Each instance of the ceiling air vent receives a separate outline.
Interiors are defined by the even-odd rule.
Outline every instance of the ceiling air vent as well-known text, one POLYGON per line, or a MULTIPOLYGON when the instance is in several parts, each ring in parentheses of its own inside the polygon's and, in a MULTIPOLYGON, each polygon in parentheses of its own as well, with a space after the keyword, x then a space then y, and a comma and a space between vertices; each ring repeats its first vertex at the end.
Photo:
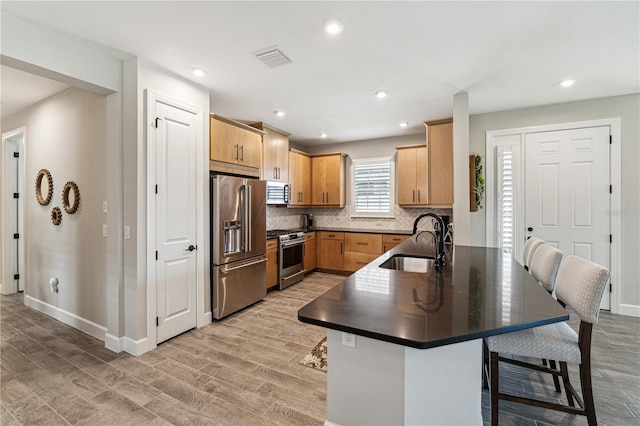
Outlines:
POLYGON ((270 48, 264 49, 253 54, 256 56, 257 60, 258 59, 270 68, 272 68, 290 63, 293 61, 283 52, 277 47, 272 47, 270 48))

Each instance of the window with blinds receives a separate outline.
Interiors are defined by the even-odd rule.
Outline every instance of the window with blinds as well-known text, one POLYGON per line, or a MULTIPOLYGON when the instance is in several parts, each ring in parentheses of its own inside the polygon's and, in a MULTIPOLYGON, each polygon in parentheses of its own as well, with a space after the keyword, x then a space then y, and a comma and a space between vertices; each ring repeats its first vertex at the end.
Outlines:
POLYGON ((500 238, 500 245, 504 251, 509 253, 513 252, 514 222, 514 158, 512 150, 503 149, 499 151, 499 173, 498 180, 499 192, 500 238))
POLYGON ((384 216, 388 217, 393 215, 394 194, 393 193, 393 177, 392 162, 388 159, 378 159, 374 160, 353 160, 353 181, 352 216, 369 217, 375 217, 384 216))

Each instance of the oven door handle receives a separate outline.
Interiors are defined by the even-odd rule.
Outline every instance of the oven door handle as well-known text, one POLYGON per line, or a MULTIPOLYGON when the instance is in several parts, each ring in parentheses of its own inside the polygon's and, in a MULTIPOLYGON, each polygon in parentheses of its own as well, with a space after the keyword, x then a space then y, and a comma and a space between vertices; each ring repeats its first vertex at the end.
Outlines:
POLYGON ((286 248, 295 247, 293 246, 304 244, 304 240, 297 240, 299 241, 287 242, 282 242, 281 245, 282 248, 286 248))

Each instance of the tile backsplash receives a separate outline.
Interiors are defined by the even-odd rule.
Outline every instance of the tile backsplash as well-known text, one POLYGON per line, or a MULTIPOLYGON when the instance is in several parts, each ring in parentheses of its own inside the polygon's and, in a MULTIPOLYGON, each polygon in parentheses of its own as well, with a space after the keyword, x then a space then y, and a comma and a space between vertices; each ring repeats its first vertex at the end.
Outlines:
POLYGON ((301 227, 301 214, 314 213, 315 227, 332 228, 399 230, 412 230, 414 221, 419 215, 430 211, 440 215, 448 215, 452 219, 452 209, 402 208, 396 205, 394 211, 394 218, 364 218, 350 217, 349 208, 291 208, 267 206, 267 229, 292 229, 301 227))

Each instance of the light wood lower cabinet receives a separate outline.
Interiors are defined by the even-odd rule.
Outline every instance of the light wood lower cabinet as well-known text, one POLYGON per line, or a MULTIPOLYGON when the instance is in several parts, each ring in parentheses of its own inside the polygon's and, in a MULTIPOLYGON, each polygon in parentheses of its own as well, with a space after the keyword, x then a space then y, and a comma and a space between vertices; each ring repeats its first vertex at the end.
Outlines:
POLYGON ((341 271, 344 270, 344 233, 340 232, 328 232, 322 231, 318 233, 318 260, 317 264, 319 268, 326 269, 337 270, 341 271))
POLYGON ((304 268, 306 273, 313 271, 316 267, 317 262, 316 261, 317 249, 316 244, 316 232, 309 232, 305 233, 304 252, 304 268))
POLYGON ((278 240, 276 239, 267 240, 267 249, 266 253, 267 257, 267 289, 277 285, 278 281, 278 252, 277 254, 278 240))
POLYGON ((382 234, 382 252, 385 253, 398 245, 409 237, 408 235, 386 234, 382 234))
POLYGON ((344 270, 354 272, 366 265, 382 254, 382 234, 352 233, 345 233, 345 241, 344 270))

